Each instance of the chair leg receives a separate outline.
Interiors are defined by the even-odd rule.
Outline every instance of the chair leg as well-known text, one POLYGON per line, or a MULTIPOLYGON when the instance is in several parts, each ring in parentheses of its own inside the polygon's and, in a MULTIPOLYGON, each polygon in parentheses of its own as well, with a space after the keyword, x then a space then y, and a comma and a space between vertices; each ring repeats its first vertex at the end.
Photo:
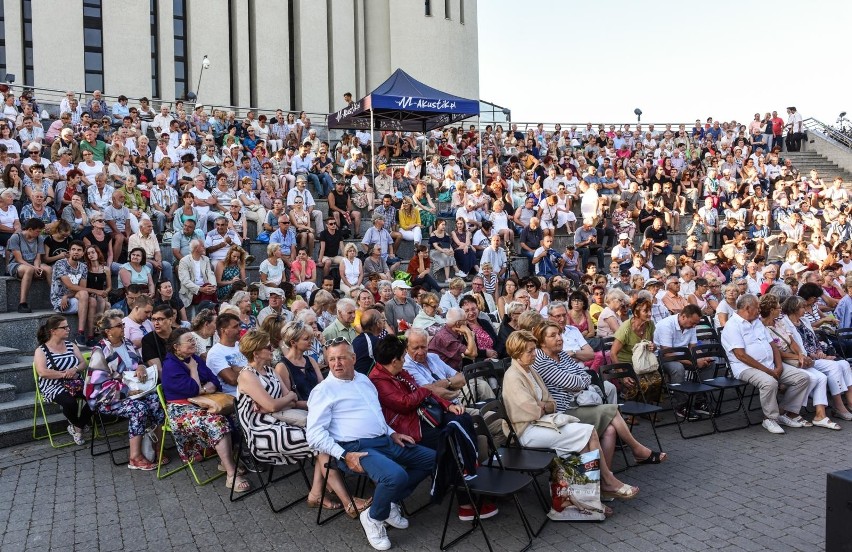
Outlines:
POLYGON ((113 448, 110 439, 110 435, 107 429, 101 413, 97 411, 93 413, 92 424, 92 431, 90 449, 90 454, 94 457, 109 454, 112 462, 116 467, 121 465, 125 462, 117 462, 114 453, 129 449, 129 443, 117 448, 113 448), (104 442, 107 450, 95 452, 94 447, 98 431, 102 433, 104 442))
POLYGON ((479 528, 482 533, 488 547, 489 552, 493 552, 493 549, 481 521, 475 499, 467 486, 465 484, 465 491, 468 497, 468 500, 473 509, 475 518, 472 523, 472 527, 448 543, 445 544, 446 536, 453 505, 456 498, 456 494, 459 489, 458 485, 454 485, 451 491, 451 495, 445 520, 440 547, 441 551, 445 551, 466 538, 479 528))
POLYGON ((720 417, 723 415, 734 414, 739 411, 743 413, 745 420, 745 425, 738 425, 730 428, 722 429, 717 427, 718 432, 723 433, 747 428, 753 425, 749 416, 747 408, 745 406, 745 388, 734 388, 737 398, 738 403, 737 408, 728 412, 721 412, 722 404, 722 399, 724 395, 724 389, 721 390, 716 409, 714 414, 716 418, 720 417))
MULTIPOLYGON (((524 552, 530 548, 532 544, 534 536, 539 535, 533 531, 530 524, 526 516, 519 500, 517 494, 513 494, 512 497, 528 538, 527 544, 522 548, 520 552, 524 552)), ((547 518, 539 530, 540 533, 549 518, 547 518)), ((485 533, 483 527, 483 536, 485 533)), ((491 548, 489 542, 489 549, 491 548)))
MULTIPOLYGON (((322 519, 323 505, 327 490, 327 486, 324 483, 318 507, 317 518, 316 522, 318 526, 322 526, 336 518, 345 512, 345 508, 325 519, 322 519)), ((326 467, 324 481, 327 481, 331 469, 331 464, 332 460, 329 460, 325 467, 326 467)), ((344 487, 349 495, 354 498, 345 480, 345 474, 341 473, 341 477, 344 487)), ((354 499, 353 504, 357 511, 357 506, 354 505, 354 499)), ((357 491, 357 483, 356 485, 356 493, 357 491)))
POLYGON ((64 448, 75 444, 73 440, 66 442, 59 442, 58 440, 54 440, 53 432, 50 426, 42 398, 39 392, 37 390, 36 401, 33 413, 33 430, 32 432, 33 440, 39 440, 48 439, 52 448, 57 449, 64 448), (37 432, 38 416, 40 410, 41 416, 45 426, 46 434, 38 436, 37 432))

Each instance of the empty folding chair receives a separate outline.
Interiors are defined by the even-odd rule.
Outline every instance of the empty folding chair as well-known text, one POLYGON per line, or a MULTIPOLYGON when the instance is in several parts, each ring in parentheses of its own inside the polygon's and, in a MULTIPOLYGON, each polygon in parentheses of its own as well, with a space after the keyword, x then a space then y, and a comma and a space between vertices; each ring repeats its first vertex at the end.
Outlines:
POLYGON ((711 402, 716 388, 700 382, 700 378, 696 369, 691 350, 687 347, 671 347, 660 351, 660 367, 664 380, 664 386, 668 394, 677 426, 682 438, 687 439, 708 435, 717 432, 712 410, 709 414, 710 430, 688 435, 684 433, 684 424, 704 422, 700 419, 690 419, 697 398, 702 398, 711 402), (664 363, 676 363, 683 365, 685 373, 684 382, 671 382, 668 375, 663 367, 664 363), (683 407, 685 416, 677 415, 679 395, 686 395, 686 402, 683 407))
POLYGON ((649 403, 646 399, 645 395, 641 388, 638 377, 635 373, 630 363, 615 363, 602 366, 600 372, 603 378, 611 383, 620 385, 622 389, 629 386, 638 390, 633 400, 619 402, 619 408, 622 414, 631 417, 631 422, 628 424, 632 432, 634 425, 634 417, 645 417, 650 423, 659 450, 663 450, 656 428, 656 417, 664 409, 658 405, 649 403))
POLYGON ((716 424, 718 432, 725 432, 748 427, 752 424, 745 406, 745 389, 749 384, 733 377, 725 350, 721 345, 714 343, 708 343, 695 346, 692 351, 696 367, 701 359, 710 359, 713 366, 712 377, 703 379, 702 383, 718 389, 719 394, 713 414, 714 418, 735 413, 741 411, 745 419, 745 425, 722 429, 716 424), (732 389, 736 395, 737 405, 735 409, 727 411, 723 410, 725 392, 732 389))

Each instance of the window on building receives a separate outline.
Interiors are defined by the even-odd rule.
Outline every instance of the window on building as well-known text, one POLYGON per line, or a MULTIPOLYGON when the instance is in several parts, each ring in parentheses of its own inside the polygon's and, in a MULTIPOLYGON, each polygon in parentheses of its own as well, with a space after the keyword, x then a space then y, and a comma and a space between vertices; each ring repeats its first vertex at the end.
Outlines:
POLYGON ((32 24, 32 0, 22 0, 23 24, 24 67, 23 84, 27 86, 34 86, 34 64, 33 47, 32 24))
POLYGON ((449 20, 450 18, 451 20, 451 0, 444 0, 445 18, 449 20))
POLYGON ((97 90, 103 90, 104 86, 102 12, 101 0, 83 0, 84 59, 85 91, 90 92, 97 90))
POLYGON ((175 99, 184 98, 189 90, 188 86, 189 80, 188 76, 187 57, 186 6, 186 0, 173 0, 174 52, 175 92, 175 99))
POLYGON ((4 0, 0 0, 0 79, 5 79, 6 69, 6 57, 5 34, 4 0))
POLYGON ((425 7, 425 16, 432 16, 431 0, 425 0, 424 5, 425 3, 424 9, 425 7))
POLYGON ((465 4, 464 0, 459 0, 459 8, 460 6, 459 13, 459 20, 461 24, 465 24, 465 4))
POLYGON ((151 94, 152 98, 160 98, 159 69, 159 60, 158 43, 159 39, 158 16, 158 9, 157 11, 158 0, 150 0, 150 26, 151 48, 151 94))

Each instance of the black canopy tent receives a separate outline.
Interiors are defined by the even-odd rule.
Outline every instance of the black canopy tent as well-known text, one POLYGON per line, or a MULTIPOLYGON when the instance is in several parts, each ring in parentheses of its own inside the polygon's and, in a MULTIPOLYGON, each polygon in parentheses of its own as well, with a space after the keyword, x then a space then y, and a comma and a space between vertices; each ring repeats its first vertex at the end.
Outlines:
MULTIPOLYGON (((347 107, 327 116, 327 125, 329 129, 352 129, 369 130, 372 136, 373 130, 411 131, 424 132, 479 115, 479 104, 477 100, 466 99, 438 90, 416 80, 401 69, 397 69, 388 79, 369 94, 347 107)), ((371 154, 375 143, 371 138, 371 154)))

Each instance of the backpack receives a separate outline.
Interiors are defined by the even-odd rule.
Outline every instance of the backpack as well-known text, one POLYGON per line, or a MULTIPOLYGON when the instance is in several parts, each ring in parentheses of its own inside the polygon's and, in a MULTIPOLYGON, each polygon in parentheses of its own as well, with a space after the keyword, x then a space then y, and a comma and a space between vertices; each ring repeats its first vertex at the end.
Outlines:
POLYGON ((658 370, 659 364, 657 357, 647 347, 648 341, 644 340, 634 345, 632 353, 632 361, 634 372, 638 375, 650 374, 658 370))

